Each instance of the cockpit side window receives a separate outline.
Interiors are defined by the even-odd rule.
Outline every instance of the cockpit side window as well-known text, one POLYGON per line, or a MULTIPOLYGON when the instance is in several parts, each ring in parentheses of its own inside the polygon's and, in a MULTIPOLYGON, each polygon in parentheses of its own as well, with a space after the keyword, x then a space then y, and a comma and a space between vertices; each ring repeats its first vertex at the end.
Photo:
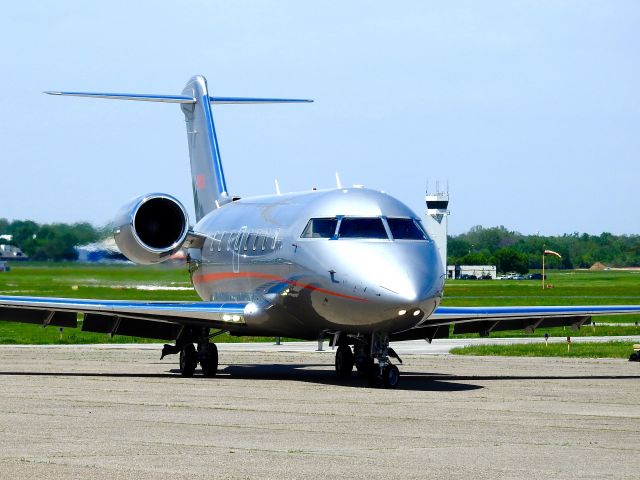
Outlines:
POLYGON ((339 232, 339 238, 355 238, 378 239, 388 239, 388 235, 381 218, 354 218, 344 217, 341 222, 339 232))
POLYGON ((387 218, 387 221, 394 240, 426 240, 427 236, 417 223, 413 219, 407 218, 387 218))
POLYGON ((338 220, 335 218, 317 218, 313 219, 310 219, 301 236, 301 238, 331 238, 334 236, 338 220))

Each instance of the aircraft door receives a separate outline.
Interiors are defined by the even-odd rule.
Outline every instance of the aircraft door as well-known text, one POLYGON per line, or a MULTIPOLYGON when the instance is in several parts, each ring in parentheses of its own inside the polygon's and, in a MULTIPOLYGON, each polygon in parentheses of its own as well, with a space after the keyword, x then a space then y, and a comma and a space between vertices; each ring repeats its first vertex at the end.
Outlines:
POLYGON ((245 240, 247 235, 247 227, 245 226, 240 229, 240 233, 239 233, 233 246, 232 255, 232 267, 234 273, 239 273, 240 269, 240 253, 245 240))

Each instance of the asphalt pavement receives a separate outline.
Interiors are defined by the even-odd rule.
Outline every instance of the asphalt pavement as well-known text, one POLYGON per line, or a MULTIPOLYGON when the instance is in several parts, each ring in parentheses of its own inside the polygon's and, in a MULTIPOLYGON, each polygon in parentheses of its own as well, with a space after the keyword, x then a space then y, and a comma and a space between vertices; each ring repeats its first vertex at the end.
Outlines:
POLYGON ((637 478, 640 467, 640 395, 640 364, 613 359, 510 358, 407 354, 398 390, 370 389, 363 378, 340 380, 334 376, 330 352, 251 351, 226 344, 220 348, 221 369, 218 378, 180 378, 175 357, 159 361, 159 350, 153 346, 103 347, 0 347, 0 479, 108 479, 315 478, 326 476, 355 479, 388 478, 511 478, 612 479, 637 478))

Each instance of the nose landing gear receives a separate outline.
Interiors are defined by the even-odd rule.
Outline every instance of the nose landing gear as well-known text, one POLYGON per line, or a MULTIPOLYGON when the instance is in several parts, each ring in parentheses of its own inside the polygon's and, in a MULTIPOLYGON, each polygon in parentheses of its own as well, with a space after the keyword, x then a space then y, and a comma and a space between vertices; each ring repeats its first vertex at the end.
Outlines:
POLYGON ((394 350, 389 348, 389 341, 388 334, 380 332, 372 333, 371 350, 371 358, 378 361, 369 372, 369 384, 374 387, 379 388, 395 388, 399 385, 400 376, 399 369, 389 361, 390 355, 398 359, 402 363, 399 357, 394 350))
POLYGON ((342 378, 350 377, 354 363, 360 375, 367 377, 370 385, 377 388, 395 388, 399 384, 400 376, 399 369, 391 363, 389 357, 396 358, 401 364, 402 361, 393 349, 389 347, 388 335, 384 333, 374 333, 371 337, 371 344, 356 340, 354 347, 355 355, 348 344, 340 344, 336 352, 335 365, 337 375, 342 378))

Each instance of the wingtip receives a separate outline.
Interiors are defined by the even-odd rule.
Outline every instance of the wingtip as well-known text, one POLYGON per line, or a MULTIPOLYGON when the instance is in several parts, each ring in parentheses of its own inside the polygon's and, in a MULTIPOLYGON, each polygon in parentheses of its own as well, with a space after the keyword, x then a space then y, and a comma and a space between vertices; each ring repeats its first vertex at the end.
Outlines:
POLYGON ((46 94, 51 95, 62 95, 62 92, 56 91, 45 91, 42 93, 46 94))

